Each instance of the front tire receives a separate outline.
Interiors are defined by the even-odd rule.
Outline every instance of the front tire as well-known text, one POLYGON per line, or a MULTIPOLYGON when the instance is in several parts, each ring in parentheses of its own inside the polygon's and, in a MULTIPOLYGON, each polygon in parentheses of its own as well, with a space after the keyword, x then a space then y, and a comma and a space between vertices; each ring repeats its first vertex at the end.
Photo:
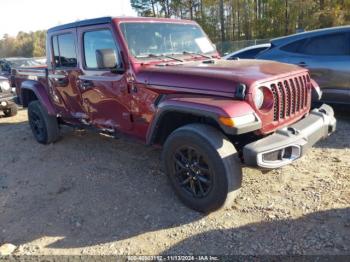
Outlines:
POLYGON ((15 104, 11 104, 13 105, 9 106, 9 108, 7 108, 4 110, 3 110, 5 117, 11 117, 17 115, 17 106, 15 104))
POLYGON ((40 102, 36 100, 29 103, 28 110, 28 117, 30 126, 34 136, 37 141, 42 144, 49 144, 54 142, 58 140, 59 136, 59 127, 58 122, 56 117, 48 115, 47 111, 43 108, 40 102))
POLYGON ((179 128, 172 133, 168 138, 163 148, 162 158, 165 170, 176 193, 182 202, 189 207, 198 211, 207 213, 232 204, 242 183, 242 173, 241 164, 236 150, 232 143, 219 131, 213 127, 201 124, 190 124, 179 128))

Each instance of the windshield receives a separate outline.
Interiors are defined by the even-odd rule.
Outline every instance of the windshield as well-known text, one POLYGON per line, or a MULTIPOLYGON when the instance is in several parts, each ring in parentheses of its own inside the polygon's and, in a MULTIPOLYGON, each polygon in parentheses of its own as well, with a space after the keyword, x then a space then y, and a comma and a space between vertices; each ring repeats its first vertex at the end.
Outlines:
POLYGON ((214 52, 215 48, 199 26, 191 24, 161 23, 122 23, 121 26, 122 31, 130 52, 133 56, 138 58, 147 57, 161 56, 191 53, 196 54, 208 54, 214 52))

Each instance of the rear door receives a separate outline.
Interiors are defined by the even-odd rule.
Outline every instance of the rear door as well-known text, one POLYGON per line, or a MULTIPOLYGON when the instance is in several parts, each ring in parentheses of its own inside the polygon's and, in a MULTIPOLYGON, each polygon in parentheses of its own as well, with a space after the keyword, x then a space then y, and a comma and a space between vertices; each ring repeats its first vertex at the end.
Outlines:
POLYGON ((78 29, 81 65, 81 74, 79 77, 79 85, 85 110, 88 114, 91 122, 95 127, 116 131, 127 131, 131 129, 132 125, 132 121, 130 111, 130 103, 131 99, 125 72, 123 72, 121 58, 119 48, 113 28, 110 24, 106 24, 90 27, 83 27, 78 29), (105 64, 110 62, 108 56, 117 60, 114 66, 105 64), (107 61, 101 61, 101 54, 108 54, 107 61), (117 67, 120 71, 118 72, 114 71, 117 67))
POLYGON ((78 86, 77 85, 77 81, 79 74, 79 70, 77 60, 77 52, 76 29, 70 29, 68 30, 60 31, 49 36, 52 55, 51 63, 48 68, 49 72, 48 79, 49 77, 49 85, 52 99, 62 116, 66 118, 78 119, 87 118, 87 116, 82 105, 81 94, 78 86))

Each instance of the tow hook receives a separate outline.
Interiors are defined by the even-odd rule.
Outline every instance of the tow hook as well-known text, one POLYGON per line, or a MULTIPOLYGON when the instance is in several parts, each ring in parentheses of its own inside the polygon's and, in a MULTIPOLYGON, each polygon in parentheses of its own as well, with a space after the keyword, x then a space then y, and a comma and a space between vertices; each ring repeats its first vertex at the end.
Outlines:
POLYGON ((287 130, 294 135, 298 135, 300 132, 300 131, 293 127, 288 127, 287 130))

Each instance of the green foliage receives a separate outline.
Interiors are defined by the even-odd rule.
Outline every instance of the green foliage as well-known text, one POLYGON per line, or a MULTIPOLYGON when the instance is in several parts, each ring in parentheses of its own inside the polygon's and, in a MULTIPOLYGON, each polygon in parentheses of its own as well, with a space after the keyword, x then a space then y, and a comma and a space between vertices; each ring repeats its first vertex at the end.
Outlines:
MULTIPOLYGON (((212 40, 220 48, 222 52, 226 51, 222 42, 226 43, 239 40, 264 39, 286 35, 294 33, 298 30, 309 30, 340 25, 350 24, 350 0, 131 0, 132 7, 137 11, 140 16, 145 16, 166 17, 196 20, 203 28, 212 40)), ((21 32, 15 37, 4 35, 3 39, 0 39, 0 57, 19 56, 23 56, 28 57, 45 55, 45 43, 46 31, 37 31, 28 33, 21 32)))
POLYGON ((23 57, 36 57, 45 56, 45 47, 46 31, 38 31, 34 32, 27 33, 23 32, 19 32, 16 37, 11 37, 5 34, 1 40, 0 38, 0 57, 14 57, 18 56, 23 57))
POLYGON ((167 17, 189 19, 196 20, 203 28, 213 41, 218 44, 223 41, 229 41, 271 38, 291 34, 297 32, 297 30, 308 30, 333 26, 350 24, 350 0, 151 0, 132 0, 133 7, 140 15, 147 16, 167 17))

